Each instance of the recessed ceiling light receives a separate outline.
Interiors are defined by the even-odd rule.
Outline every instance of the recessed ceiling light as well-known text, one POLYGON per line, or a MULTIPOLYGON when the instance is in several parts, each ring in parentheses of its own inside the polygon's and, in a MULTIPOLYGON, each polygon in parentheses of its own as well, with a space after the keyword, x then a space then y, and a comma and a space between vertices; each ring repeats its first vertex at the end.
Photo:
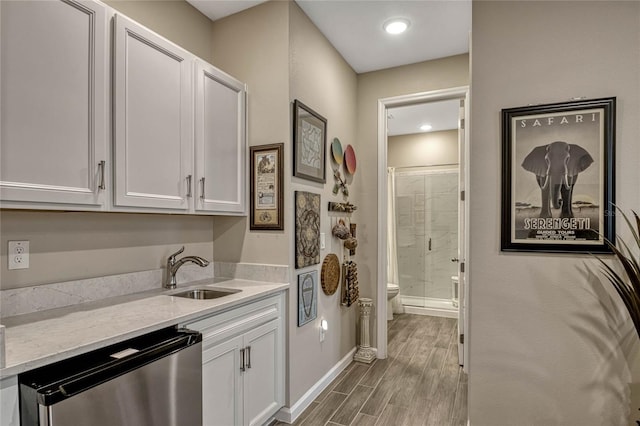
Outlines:
POLYGON ((387 33, 397 35, 395 34, 400 34, 404 32, 408 29, 409 25, 409 21, 405 19, 399 18, 388 19, 384 24, 383 27, 387 33))
POLYGON ((420 126, 420 130, 424 131, 428 131, 432 129, 432 126, 429 124, 424 124, 420 126))

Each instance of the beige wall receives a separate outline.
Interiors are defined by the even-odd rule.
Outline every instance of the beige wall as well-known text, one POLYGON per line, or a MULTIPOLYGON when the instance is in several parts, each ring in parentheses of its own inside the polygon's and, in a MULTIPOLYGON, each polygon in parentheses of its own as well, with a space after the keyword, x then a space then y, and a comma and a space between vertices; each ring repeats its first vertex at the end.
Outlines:
POLYGON ((458 130, 443 131, 392 136, 388 137, 387 165, 390 167, 412 167, 451 164, 458 164, 458 130))
MULTIPOLYGON (((362 296, 372 298, 376 307, 378 304, 376 291, 377 279, 377 209, 378 197, 377 176, 378 156, 377 152, 378 110, 378 100, 383 98, 469 85, 469 56, 465 54, 446 58, 362 74, 358 76, 357 128, 358 148, 358 172, 355 177, 354 188, 358 188, 358 197, 360 201, 355 219, 359 224, 358 233, 359 237, 358 258, 360 292, 362 296)), ((371 336, 375 346, 376 335, 374 331, 371 336)), ((372 323, 372 330, 375 330, 377 318, 372 323)))
POLYGON ((292 286, 289 295, 289 321, 287 387, 287 405, 292 405, 355 345, 355 307, 349 309, 340 307, 338 293, 330 297, 319 291, 317 320, 297 328, 297 276, 301 271, 320 270, 320 265, 300 270, 294 269, 294 217, 293 198, 295 190, 303 190, 322 194, 321 226, 327 237, 327 248, 321 252, 321 257, 341 247, 331 239, 327 203, 331 199, 339 199, 331 194, 333 180, 328 161, 327 184, 321 184, 292 177, 291 117, 293 99, 299 99, 328 119, 328 141, 337 136, 345 143, 355 144, 355 133, 357 76, 354 72, 308 19, 294 2, 271 1, 215 22, 213 26, 213 63, 247 83, 249 88, 249 145, 257 145, 281 142, 285 144, 284 156, 285 204, 285 232, 249 231, 246 218, 215 218, 214 251, 216 260, 241 262, 286 264, 290 266, 292 286), (328 319, 330 330, 324 342, 320 345, 318 327, 321 318, 328 319))
POLYGON ((127 16, 205 60, 211 62, 212 55, 211 20, 184 0, 103 0, 104 3, 112 7, 117 11, 127 16))
POLYGON ((638 161, 640 157, 640 2, 488 2, 473 2, 470 210, 470 342, 469 409, 471 425, 626 425, 629 374, 625 360, 631 343, 637 344, 637 336, 616 298, 614 308, 600 283, 587 273, 587 268, 598 269, 590 256, 514 253, 500 253, 500 110, 504 108, 533 104, 565 101, 580 96, 591 98, 617 96, 616 201, 625 210, 640 206, 638 161))
POLYGON ((216 261, 222 261, 288 265, 289 261, 290 242, 293 234, 290 189, 291 166, 289 88, 289 23, 288 2, 271 1, 214 22, 212 35, 213 45, 213 64, 231 74, 248 85, 248 141, 250 146, 277 143, 284 143, 285 211, 285 231, 249 231, 248 218, 219 217, 215 219, 214 250, 216 261))
POLYGON ((185 244, 185 253, 212 259, 212 217, 147 214, 17 211, 3 210, 0 215, 1 237, 1 288, 6 289, 161 268, 169 255, 185 244), (30 268, 22 270, 7 270, 7 243, 11 240, 30 240, 30 268))
MULTIPOLYGON (((349 144, 353 145, 357 156, 361 151, 356 139, 356 119, 357 75, 295 3, 290 2, 290 100, 298 99, 327 119, 327 143, 338 137, 345 148, 349 144)), ((289 382, 290 402, 294 403, 355 346, 356 306, 344 307, 340 306, 340 291, 328 297, 319 286, 318 311, 317 320, 297 328, 297 290, 292 288, 290 301, 289 332, 290 345, 289 352, 289 382), (328 320, 329 328, 323 343, 319 342, 319 325, 322 318, 328 320)), ((338 219, 327 214, 328 201, 343 201, 342 196, 332 194, 333 180, 330 157, 327 157, 327 183, 323 185, 293 177, 291 189, 321 194, 321 232, 326 233, 326 249, 321 251, 321 262, 328 253, 335 253, 342 260, 342 241, 331 236, 332 222, 338 219)), ((321 264, 300 270, 292 270, 291 283, 297 283, 297 273, 317 270, 319 277, 321 264)), ((354 184, 350 186, 351 195, 349 200, 358 206, 360 202, 358 185, 354 184)), ((290 251, 294 250, 293 241, 290 241, 290 251)), ((356 255, 353 259, 358 262, 360 257, 356 255)), ((325 154, 330 155, 329 146, 325 154)))
MULTIPOLYGON (((5 289, 146 270, 162 267, 168 255, 185 245, 185 253, 200 256, 209 259, 213 259, 213 218, 178 215, 160 215, 99 213, 37 212, 2 210, 0 216, 0 288, 5 289), (9 271, 6 265, 7 244, 8 240, 30 240, 30 269, 9 271)), ((184 1, 119 1, 107 0, 107 4, 190 51, 209 61, 211 54, 211 21, 184 1)))

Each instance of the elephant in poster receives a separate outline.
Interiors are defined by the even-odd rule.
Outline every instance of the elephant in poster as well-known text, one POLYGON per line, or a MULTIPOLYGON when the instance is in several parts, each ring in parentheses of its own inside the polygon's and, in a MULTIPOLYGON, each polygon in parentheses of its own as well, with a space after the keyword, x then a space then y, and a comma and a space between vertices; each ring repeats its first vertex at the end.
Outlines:
POLYGON ((575 144, 571 144, 561 141, 556 141, 549 144, 536 147, 526 156, 522 164, 524 169, 535 174, 539 186, 541 190, 541 199, 542 203, 540 215, 541 218, 552 218, 551 206, 555 209, 561 208, 561 218, 573 218, 572 203, 573 189, 579 174, 590 166, 594 161, 590 154, 583 148, 575 144))

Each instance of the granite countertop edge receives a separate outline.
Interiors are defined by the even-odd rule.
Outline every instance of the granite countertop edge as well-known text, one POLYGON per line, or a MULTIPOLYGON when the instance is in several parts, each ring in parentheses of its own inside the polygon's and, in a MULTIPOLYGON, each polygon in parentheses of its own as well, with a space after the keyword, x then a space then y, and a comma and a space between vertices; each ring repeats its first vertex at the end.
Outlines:
POLYGON ((0 370, 0 378, 4 379, 33 369, 164 328, 186 323, 204 317, 223 312, 286 290, 291 286, 287 283, 262 282, 239 279, 223 279, 217 278, 186 283, 173 290, 159 289, 82 304, 3 319, 2 323, 6 326, 5 332, 6 366, 0 370), (242 291, 222 298, 207 300, 195 300, 169 296, 196 287, 241 289, 242 291))

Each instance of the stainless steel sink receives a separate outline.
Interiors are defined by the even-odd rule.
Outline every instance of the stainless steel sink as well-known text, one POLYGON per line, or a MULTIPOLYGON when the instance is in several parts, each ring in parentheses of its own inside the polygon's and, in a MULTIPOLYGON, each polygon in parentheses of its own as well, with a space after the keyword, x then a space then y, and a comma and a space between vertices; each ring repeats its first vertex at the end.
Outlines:
POLYGON ((201 288, 197 288, 186 291, 174 294, 170 294, 170 296, 186 298, 203 300, 208 299, 215 299, 223 297, 243 291, 238 289, 221 289, 201 288))

